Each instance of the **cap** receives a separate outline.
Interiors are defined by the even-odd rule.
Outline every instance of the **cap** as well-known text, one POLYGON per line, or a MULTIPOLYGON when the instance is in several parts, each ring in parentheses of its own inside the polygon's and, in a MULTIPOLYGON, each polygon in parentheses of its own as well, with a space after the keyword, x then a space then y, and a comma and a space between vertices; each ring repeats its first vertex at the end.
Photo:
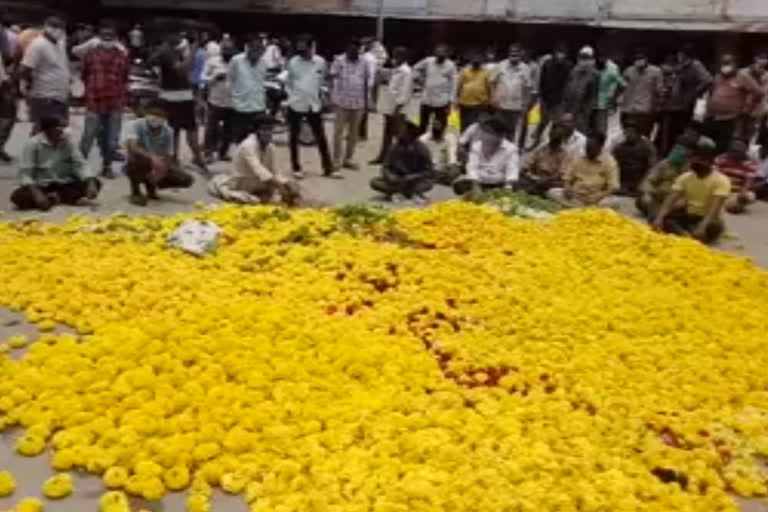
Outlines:
POLYGON ((583 46, 579 52, 579 56, 592 57, 594 57, 594 49, 590 46, 583 46))

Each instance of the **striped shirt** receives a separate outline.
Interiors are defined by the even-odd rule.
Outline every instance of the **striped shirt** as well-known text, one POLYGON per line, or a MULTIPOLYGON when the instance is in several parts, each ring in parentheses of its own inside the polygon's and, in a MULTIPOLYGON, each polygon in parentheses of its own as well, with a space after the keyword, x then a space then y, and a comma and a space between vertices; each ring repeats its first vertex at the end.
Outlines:
POLYGON ((748 159, 741 160, 731 158, 729 155, 725 154, 718 157, 715 162, 716 168, 730 180, 733 193, 738 194, 745 191, 746 184, 758 177, 758 168, 756 163, 748 159))

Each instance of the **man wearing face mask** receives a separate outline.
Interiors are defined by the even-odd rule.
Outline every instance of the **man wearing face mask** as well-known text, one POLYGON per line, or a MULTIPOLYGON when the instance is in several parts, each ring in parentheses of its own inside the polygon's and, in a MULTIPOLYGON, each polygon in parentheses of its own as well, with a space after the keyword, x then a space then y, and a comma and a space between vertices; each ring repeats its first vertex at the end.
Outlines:
POLYGON ((480 128, 481 133, 478 139, 471 145, 466 169, 466 176, 461 177, 454 182, 453 187, 455 194, 462 196, 468 194, 472 195, 489 190, 501 188, 513 189, 519 178, 519 152, 517 146, 508 139, 508 126, 502 121, 496 118, 491 118, 483 123, 480 128))
POLYGON ((733 55, 725 54, 721 59, 720 71, 715 75, 707 108, 707 119, 705 123, 705 131, 715 142, 718 152, 722 153, 726 151, 730 142, 733 137, 743 137, 745 133, 745 127, 752 117, 752 115, 764 99, 765 94, 758 83, 749 73, 739 72, 733 55))
POLYGON ((79 148, 87 160, 94 141, 98 135, 103 164, 102 169, 102 177, 113 178, 112 161, 116 152, 122 121, 122 112, 125 107, 130 66, 127 54, 118 46, 115 26, 112 22, 105 20, 99 26, 99 40, 83 57, 83 69, 82 74, 85 87, 85 102, 87 111, 84 128, 79 148))
POLYGON ((545 197, 549 190, 558 187, 562 187, 563 172, 568 168, 570 160, 575 157, 564 145, 565 137, 564 127, 560 123, 554 122, 551 127, 548 142, 533 151, 527 167, 522 173, 520 187, 528 193, 545 197))
POLYGON ((265 81, 269 64, 264 57, 265 50, 262 38, 252 35, 247 38, 245 51, 232 58, 229 64, 228 79, 231 93, 233 114, 232 123, 233 140, 238 144, 244 140, 249 134, 250 127, 266 112, 266 102, 265 81))
POLYGON ((246 204, 270 203, 276 194, 280 197, 281 202, 292 207, 300 198, 298 185, 276 163, 272 142, 272 134, 274 119, 265 114, 256 119, 250 134, 238 147, 233 158, 231 173, 216 175, 209 184, 209 191, 213 196, 225 201, 246 204))
POLYGON ((172 158, 173 142, 173 132, 166 120, 167 116, 164 103, 154 102, 146 108, 144 117, 133 121, 129 127, 126 139, 127 159, 124 172, 129 178, 131 189, 130 203, 139 206, 147 206, 147 199, 158 200, 157 189, 186 188, 191 186, 194 180, 192 176, 182 171, 177 162, 172 158), (142 184, 146 190, 146 195, 141 191, 142 184))
POLYGON ((102 185, 92 174, 82 155, 64 131, 64 122, 55 116, 44 116, 39 120, 41 132, 34 136, 25 144, 19 166, 20 187, 11 194, 11 201, 19 210, 36 209, 45 211, 57 204, 66 204, 73 205, 85 198, 91 200, 96 198, 102 185))
POLYGON ((430 132, 421 136, 420 140, 427 148, 431 154, 436 181, 443 184, 450 184, 457 178, 460 173, 457 159, 458 155, 458 141, 456 136, 452 131, 447 131, 446 126, 442 125, 439 119, 434 119, 430 132))
POLYGON ((697 138, 684 135, 679 137, 667 157, 655 165, 644 178, 639 187, 640 193, 636 201, 636 207, 650 221, 655 219, 662 204, 671 191, 673 185, 678 177, 684 173, 690 171, 688 164, 690 155, 695 146, 697 138))
POLYGON ((649 63, 646 50, 638 50, 635 55, 634 64, 625 71, 624 78, 626 85, 623 95, 621 110, 622 122, 628 121, 632 122, 643 136, 650 137, 654 127, 656 113, 659 108, 664 85, 662 72, 660 68, 649 63))
POLYGON ((424 89, 420 111, 420 130, 422 134, 427 132, 432 116, 439 117, 446 126, 451 107, 455 100, 458 86, 458 73, 455 63, 448 58, 448 46, 441 44, 435 48, 435 55, 424 59, 415 65, 413 69, 415 74, 421 77, 424 84, 424 89))
POLYGON ((208 170, 204 160, 198 137, 195 100, 191 80, 191 54, 188 43, 181 34, 173 32, 169 34, 160 50, 148 60, 148 65, 157 65, 160 69, 160 83, 161 89, 159 97, 164 102, 168 123, 173 132, 172 154, 175 160, 179 160, 180 133, 184 130, 188 146, 193 154, 193 162, 207 176, 208 170))
POLYGON ((39 130, 39 121, 44 117, 56 117, 68 124, 71 74, 69 61, 66 51, 66 47, 64 23, 60 18, 52 17, 45 21, 43 33, 31 42, 24 53, 20 68, 21 86, 22 94, 26 96, 30 120, 34 123, 33 132, 39 130))
POLYGON ((483 65, 483 59, 480 51, 473 51, 470 56, 470 64, 463 69, 459 75, 458 100, 460 115, 460 126, 462 132, 476 122, 482 112, 488 111, 492 91, 489 72, 483 65))
POLYGON ((663 203, 653 223, 654 229, 672 234, 691 237, 708 244, 715 242, 725 230, 721 216, 724 205, 731 191, 731 185, 727 177, 715 169, 713 163, 716 153, 715 142, 706 137, 699 137, 690 164, 691 170, 680 175, 672 186, 672 190, 663 203))
POLYGON ((596 67, 593 47, 586 46, 580 50, 578 62, 571 71, 563 95, 563 103, 562 108, 564 112, 573 116, 576 129, 582 133, 589 133, 590 124, 593 111, 597 104, 599 85, 599 75, 596 67))
POLYGON ((509 58, 495 66, 490 78, 493 92, 493 104, 496 109, 496 115, 506 123, 510 140, 515 141, 518 128, 524 113, 528 110, 528 104, 533 94, 533 85, 529 68, 522 60, 523 54, 519 45, 513 43, 509 50, 509 58))
POLYGON ((558 119, 562 114, 562 108, 563 94, 573 65, 572 61, 568 59, 566 46, 562 43, 557 43, 552 56, 544 61, 540 70, 538 87, 540 98, 541 119, 534 135, 534 146, 538 146, 542 135, 550 123, 558 119))

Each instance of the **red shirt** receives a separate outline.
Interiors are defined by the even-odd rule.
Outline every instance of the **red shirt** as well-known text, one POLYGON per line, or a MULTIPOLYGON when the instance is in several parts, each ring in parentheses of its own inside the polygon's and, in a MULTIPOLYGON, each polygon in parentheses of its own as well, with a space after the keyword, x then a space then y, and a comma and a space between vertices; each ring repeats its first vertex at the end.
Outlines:
POLYGON ((715 159, 715 164, 719 171, 727 176, 732 183, 732 193, 740 193, 745 191, 744 189, 747 182, 756 178, 758 174, 758 168, 756 163, 748 159, 744 160, 734 159, 727 154, 723 154, 715 159))
POLYGON ((129 59, 125 52, 116 47, 106 47, 100 46, 89 51, 83 60, 83 79, 85 87, 85 101, 87 110, 94 113, 105 114, 117 110, 122 110, 126 104, 128 81, 130 66, 129 59))

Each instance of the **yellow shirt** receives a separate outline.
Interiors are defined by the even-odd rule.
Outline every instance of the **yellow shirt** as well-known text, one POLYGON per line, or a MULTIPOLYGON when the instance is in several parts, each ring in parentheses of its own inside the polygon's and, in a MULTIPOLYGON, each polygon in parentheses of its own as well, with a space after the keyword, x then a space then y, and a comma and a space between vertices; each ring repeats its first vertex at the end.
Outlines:
POLYGON ((460 74, 459 79, 459 89, 458 102, 460 105, 469 106, 488 105, 490 102, 490 78, 489 71, 484 68, 475 69, 470 66, 463 69, 460 74))
POLYGON ((620 188, 618 165, 613 157, 604 151, 596 160, 591 160, 584 156, 576 158, 569 162, 564 173, 564 181, 565 187, 572 195, 575 200, 586 206, 595 205, 616 191, 620 188))
POLYGON ((717 171, 714 171, 704 178, 700 178, 695 172, 689 171, 679 176, 673 185, 672 190, 678 192, 682 192, 686 203, 686 210, 689 215, 705 216, 714 197, 720 197, 724 198, 728 197, 731 191, 731 184, 728 178, 723 174, 717 171))

